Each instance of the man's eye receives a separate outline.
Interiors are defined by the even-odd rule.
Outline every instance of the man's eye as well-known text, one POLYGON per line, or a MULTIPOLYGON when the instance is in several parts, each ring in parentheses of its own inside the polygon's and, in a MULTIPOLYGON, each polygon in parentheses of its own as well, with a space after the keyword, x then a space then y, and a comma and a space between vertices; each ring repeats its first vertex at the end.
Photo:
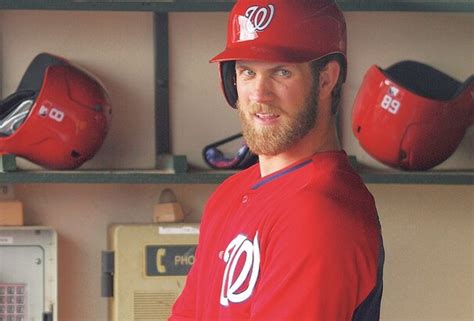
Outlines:
POLYGON ((254 72, 250 70, 246 69, 242 71, 242 74, 246 76, 253 76, 254 74, 254 72))
POLYGON ((280 76, 285 77, 289 77, 291 74, 291 72, 285 69, 280 69, 277 71, 277 75, 280 76))

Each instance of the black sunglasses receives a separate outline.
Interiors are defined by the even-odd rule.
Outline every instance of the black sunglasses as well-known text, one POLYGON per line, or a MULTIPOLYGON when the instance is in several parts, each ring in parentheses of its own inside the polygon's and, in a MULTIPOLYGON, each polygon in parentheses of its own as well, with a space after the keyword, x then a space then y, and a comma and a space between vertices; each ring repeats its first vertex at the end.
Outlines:
POLYGON ((204 147, 203 152, 203 157, 207 164, 211 167, 215 169, 244 169, 254 164, 258 161, 258 156, 252 153, 244 141, 242 145, 238 150, 234 156, 229 156, 224 154, 218 147, 225 144, 238 139, 242 138, 242 134, 240 133, 226 138, 208 145, 204 147))

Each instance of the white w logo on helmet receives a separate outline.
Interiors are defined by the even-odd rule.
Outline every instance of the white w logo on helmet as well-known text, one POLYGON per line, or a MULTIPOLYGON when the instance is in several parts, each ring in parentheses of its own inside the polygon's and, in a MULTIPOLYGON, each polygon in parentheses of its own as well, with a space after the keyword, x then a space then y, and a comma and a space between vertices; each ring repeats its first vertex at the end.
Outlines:
POLYGON ((274 13, 274 6, 270 4, 266 7, 252 6, 246 10, 245 17, 247 17, 256 31, 262 31, 267 28, 271 21, 273 17, 274 13))
POLYGON ((234 35, 233 42, 237 42, 244 41, 254 40, 258 37, 257 32, 261 32, 269 26, 274 14, 275 9, 273 5, 270 4, 266 7, 252 6, 247 9, 244 16, 235 16, 235 26, 239 26, 233 30, 234 35))
POLYGON ((229 306, 229 302, 234 303, 239 303, 244 301, 251 296, 257 281, 260 263, 260 255, 258 237, 258 232, 257 232, 252 243, 246 236, 240 234, 231 241, 224 252, 223 259, 226 263, 226 266, 223 277, 220 299, 220 304, 224 306, 229 306), (244 253, 245 253, 245 260, 239 274, 235 276, 237 265, 244 253), (243 285, 247 283, 247 289, 242 289, 243 285))

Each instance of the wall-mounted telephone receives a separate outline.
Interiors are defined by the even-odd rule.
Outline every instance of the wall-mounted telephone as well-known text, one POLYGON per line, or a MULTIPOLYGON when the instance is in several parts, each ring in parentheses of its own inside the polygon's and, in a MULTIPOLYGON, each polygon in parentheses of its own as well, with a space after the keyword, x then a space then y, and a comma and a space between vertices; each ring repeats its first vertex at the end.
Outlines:
POLYGON ((0 227, 0 321, 57 321, 58 309, 57 282, 58 278, 57 269, 57 233, 50 227, 22 226, 20 227, 0 227))
POLYGON ((102 261, 102 295, 109 298, 109 321, 166 321, 170 314, 173 303, 181 292, 184 285, 187 273, 194 262, 194 256, 198 238, 199 228, 198 224, 174 223, 139 225, 138 224, 114 225, 109 228, 108 251, 103 252, 102 261))

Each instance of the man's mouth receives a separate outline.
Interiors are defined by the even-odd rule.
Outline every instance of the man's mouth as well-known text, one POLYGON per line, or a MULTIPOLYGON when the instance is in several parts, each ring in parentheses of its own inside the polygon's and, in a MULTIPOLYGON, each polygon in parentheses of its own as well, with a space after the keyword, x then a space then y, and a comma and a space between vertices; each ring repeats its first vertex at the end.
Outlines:
POLYGON ((266 120, 272 120, 277 118, 281 115, 277 114, 271 113, 256 113, 255 115, 260 119, 265 121, 266 120))

